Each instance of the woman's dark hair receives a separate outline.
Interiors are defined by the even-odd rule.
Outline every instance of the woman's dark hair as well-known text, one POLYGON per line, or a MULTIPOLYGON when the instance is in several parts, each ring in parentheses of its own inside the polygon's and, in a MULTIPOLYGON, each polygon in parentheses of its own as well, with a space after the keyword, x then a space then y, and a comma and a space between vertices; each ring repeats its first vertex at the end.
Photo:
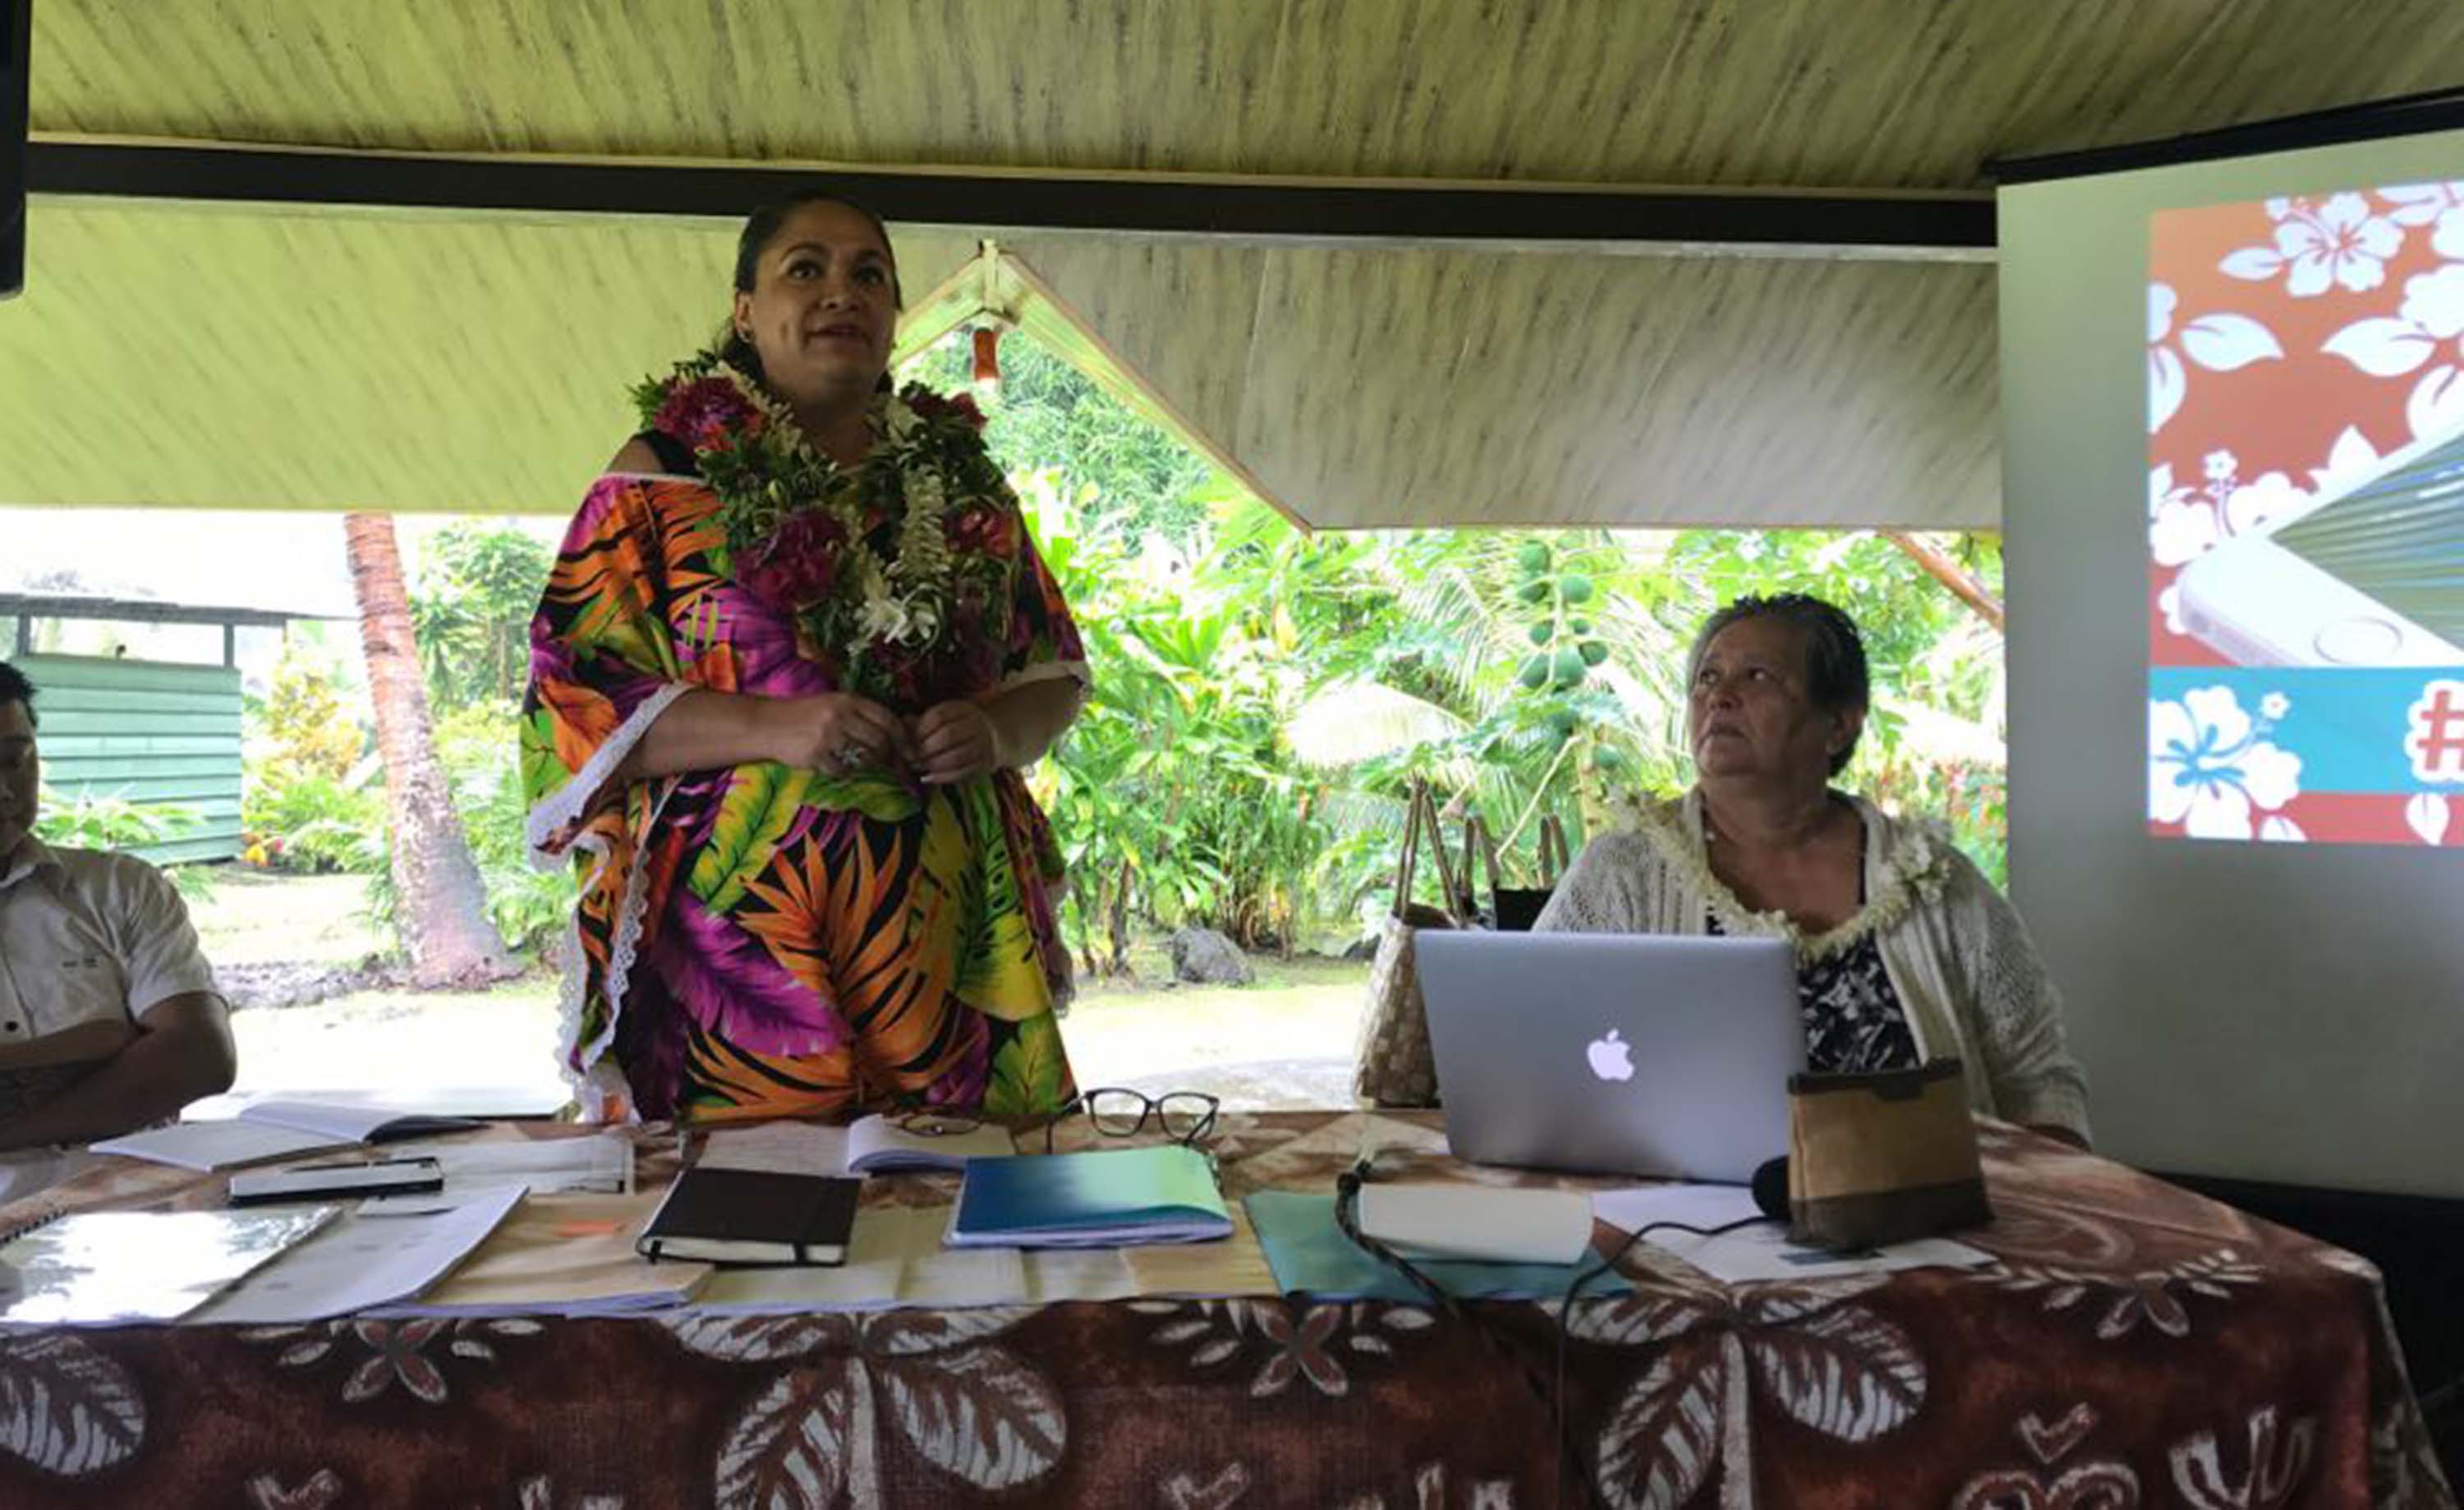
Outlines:
MULTIPOLYGON (((872 226, 890 258, 893 307, 903 310, 903 292, 898 278, 895 253, 884 221, 877 212, 865 204, 823 187, 817 186, 790 193, 758 207, 747 218, 739 233, 734 272, 734 290, 749 295, 755 287, 760 256, 778 237, 789 217, 799 210, 814 204, 837 205, 862 216, 872 226)), ((765 380, 757 347, 737 330, 730 320, 720 349, 721 359, 758 381, 765 380)), ((886 371, 879 385, 885 391, 893 386, 886 371)))
MULTIPOLYGON (((1838 607, 1810 594, 1790 592, 1767 596, 1746 595, 1714 611, 1698 632, 1687 659, 1687 686, 1691 688, 1707 646, 1723 631, 1736 623, 1758 618, 1776 618, 1796 627, 1805 647, 1808 697, 1823 712, 1864 711, 1870 704, 1869 666, 1860 634, 1853 620, 1838 607)), ((1836 776, 1850 763, 1858 739, 1853 735, 1848 745, 1831 755, 1829 769, 1836 776)))
POLYGON ((36 723, 34 705, 35 689, 30 679, 19 670, 6 661, 0 661, 0 704, 19 702, 25 709, 30 724, 36 723))

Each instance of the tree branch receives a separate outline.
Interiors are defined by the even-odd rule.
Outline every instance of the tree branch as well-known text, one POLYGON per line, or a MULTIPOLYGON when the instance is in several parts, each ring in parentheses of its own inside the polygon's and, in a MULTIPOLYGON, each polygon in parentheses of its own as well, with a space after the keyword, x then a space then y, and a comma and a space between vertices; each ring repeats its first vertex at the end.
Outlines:
POLYGON ((2005 629, 2005 611, 2002 603, 1985 588, 1984 585, 1948 554, 1905 531, 1885 530, 1879 532, 1999 632, 2005 629))

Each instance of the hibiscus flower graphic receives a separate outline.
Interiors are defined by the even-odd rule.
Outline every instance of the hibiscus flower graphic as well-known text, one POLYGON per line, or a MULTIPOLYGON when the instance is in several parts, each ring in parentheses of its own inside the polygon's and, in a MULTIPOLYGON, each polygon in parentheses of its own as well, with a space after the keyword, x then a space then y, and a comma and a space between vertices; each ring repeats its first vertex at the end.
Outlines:
MULTIPOLYGON (((2276 811, 2299 793, 2300 759, 2266 739, 2276 726, 2277 715, 2253 720, 2228 686, 2190 689, 2179 701, 2152 698, 2149 706, 2149 816, 2155 822, 2183 825, 2189 836, 2207 838, 2300 838, 2299 830, 2276 811)), ((2262 709, 2291 708, 2280 694, 2270 694, 2262 709)))
POLYGON ((2272 246, 2245 247, 2225 257, 2219 269, 2231 277, 2255 281, 2272 280, 2280 271, 2285 277, 2287 294, 2296 299, 2316 298, 2338 286, 2354 293, 2378 288, 2385 280, 2385 263, 2401 250, 2405 233, 2397 216, 2376 212, 2365 195, 2347 190, 2319 202, 2296 196, 2267 200, 2266 210, 2275 226, 2272 246))

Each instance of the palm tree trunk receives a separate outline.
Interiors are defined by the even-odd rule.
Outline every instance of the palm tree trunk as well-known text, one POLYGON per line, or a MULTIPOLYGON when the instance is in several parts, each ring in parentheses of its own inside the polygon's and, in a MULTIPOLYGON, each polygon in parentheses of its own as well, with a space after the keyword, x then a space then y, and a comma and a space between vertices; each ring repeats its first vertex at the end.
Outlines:
POLYGON ((344 520, 346 548, 357 598, 381 759, 385 772, 399 934, 411 961, 411 984, 421 988, 479 986, 514 973, 509 951, 486 915, 484 887, 465 838, 435 747, 392 519, 385 514, 350 514, 344 520))

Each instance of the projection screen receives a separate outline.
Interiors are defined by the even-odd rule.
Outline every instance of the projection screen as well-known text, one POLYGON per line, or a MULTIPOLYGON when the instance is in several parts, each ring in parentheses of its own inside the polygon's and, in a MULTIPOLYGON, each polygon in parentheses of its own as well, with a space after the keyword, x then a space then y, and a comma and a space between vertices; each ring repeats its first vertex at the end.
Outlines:
POLYGON ((2352 1189, 2464 1197, 2464 138, 2452 131, 2007 187, 1999 202, 2001 366, 2010 617, 2012 871, 2015 897, 2063 988, 2101 1148, 2136 1165, 2188 1173, 2352 1189))

